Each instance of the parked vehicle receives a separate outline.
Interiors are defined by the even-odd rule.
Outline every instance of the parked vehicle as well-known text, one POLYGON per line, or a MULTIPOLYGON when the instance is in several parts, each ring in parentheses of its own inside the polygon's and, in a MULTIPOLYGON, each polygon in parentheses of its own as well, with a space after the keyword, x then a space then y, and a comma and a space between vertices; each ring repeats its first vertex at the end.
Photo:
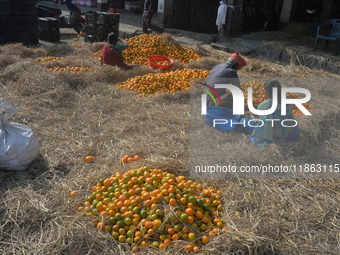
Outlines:
POLYGON ((37 13, 38 17, 51 17, 59 19, 60 23, 60 27, 65 28, 74 28, 77 33, 80 33, 84 28, 85 24, 85 20, 86 19, 81 16, 81 10, 76 6, 69 0, 65 1, 67 7, 70 11, 70 14, 67 19, 67 17, 61 15, 62 11, 59 9, 37 4, 37 13))

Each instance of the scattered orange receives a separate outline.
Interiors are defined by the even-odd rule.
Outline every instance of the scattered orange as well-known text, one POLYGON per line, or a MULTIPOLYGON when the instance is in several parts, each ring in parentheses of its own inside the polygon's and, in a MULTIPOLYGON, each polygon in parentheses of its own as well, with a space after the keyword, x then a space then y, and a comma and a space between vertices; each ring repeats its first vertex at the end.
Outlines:
POLYGON ((87 156, 86 158, 85 156, 85 161, 88 162, 92 162, 94 160, 93 156, 87 156))

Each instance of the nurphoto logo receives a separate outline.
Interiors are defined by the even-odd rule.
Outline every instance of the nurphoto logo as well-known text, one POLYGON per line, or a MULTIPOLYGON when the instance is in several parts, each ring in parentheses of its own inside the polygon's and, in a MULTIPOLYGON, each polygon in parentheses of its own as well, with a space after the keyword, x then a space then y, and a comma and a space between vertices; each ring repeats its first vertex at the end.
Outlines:
MULTIPOLYGON (((308 102, 311 98, 311 93, 307 89, 295 87, 291 87, 289 88, 281 88, 281 115, 286 116, 287 110, 287 105, 294 105, 305 115, 312 115, 306 108, 303 104, 308 102), (300 93, 305 94, 305 98, 296 98, 292 99, 286 97, 286 93, 300 93)), ((215 89, 219 89, 229 89, 233 97, 233 115, 244 115, 244 97, 243 93, 241 89, 234 85, 228 84, 216 84, 214 89, 210 86, 206 84, 202 83, 202 84, 210 89, 216 96, 220 102, 221 106, 222 106, 221 100, 215 89)), ((265 115, 269 115, 273 113, 277 109, 278 101, 278 93, 277 88, 273 87, 273 96, 272 100, 273 102, 271 108, 267 110, 257 110, 253 105, 252 87, 248 87, 248 107, 251 113, 261 116, 265 115)), ((203 88, 198 88, 208 93, 201 95, 201 114, 206 116, 207 112, 207 95, 211 97, 215 104, 217 105, 216 101, 211 92, 203 88)), ((285 127, 295 127, 297 124, 296 120, 292 119, 287 119, 283 121, 282 120, 281 125, 285 127), (296 125, 285 125, 285 122, 294 122, 296 125)), ((219 119, 214 119, 214 128, 216 124, 227 124, 229 120, 219 119)), ((277 119, 268 119, 265 121, 271 121, 273 127, 275 121, 280 121, 277 119)), ((264 122, 259 119, 255 119, 260 123, 257 125, 263 126, 264 122)), ((230 125, 235 124, 241 124, 245 125, 245 123, 232 123, 232 119, 230 125)))

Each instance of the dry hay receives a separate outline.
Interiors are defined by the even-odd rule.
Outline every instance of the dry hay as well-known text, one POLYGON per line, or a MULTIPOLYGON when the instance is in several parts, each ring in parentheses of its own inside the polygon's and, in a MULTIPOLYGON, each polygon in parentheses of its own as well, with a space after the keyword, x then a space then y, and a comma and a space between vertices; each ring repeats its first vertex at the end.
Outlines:
POLYGON ((287 37, 288 38, 295 38, 310 37, 314 37, 315 39, 317 32, 318 24, 304 23, 295 22, 291 22, 280 31, 276 33, 279 33, 287 37))
MULTIPOLYGON (((21 54, 20 45, 8 46, 11 50, 1 55, 0 90, 1 96, 18 107, 18 112, 12 120, 30 126, 38 140, 41 154, 29 169, 20 173, 0 171, 0 254, 22 253, 29 254, 119 254, 129 254, 130 248, 125 244, 119 244, 108 235, 97 231, 88 219, 80 217, 76 209, 83 204, 92 187, 100 178, 109 176, 113 173, 148 164, 155 167, 189 176, 190 96, 188 92, 181 92, 174 95, 164 94, 140 99, 136 93, 117 89, 112 83, 138 75, 156 71, 147 67, 140 67, 126 72, 114 67, 101 68, 93 62, 91 54, 97 51, 96 46, 87 54, 77 55, 67 46, 64 52, 65 56, 74 57, 72 64, 79 66, 84 63, 96 68, 93 73, 76 73, 53 74, 42 64, 37 63, 33 58, 21 54), (119 166, 119 159, 126 154, 140 154, 143 162, 119 166), (88 155, 94 155, 95 163, 85 163, 83 159, 88 155), (45 166, 46 170, 33 179, 31 174, 45 166), (12 55, 14 61, 6 63, 3 58, 12 55), (73 199, 69 195, 70 191, 77 191, 77 196, 73 199)), ((226 211, 223 216, 229 229, 227 233, 214 238, 201 250, 203 254, 338 254, 339 198, 339 179, 249 179, 243 180, 225 179, 221 180, 203 180, 208 186, 213 185, 221 188, 226 211)), ((232 131, 223 134, 227 159, 235 165, 328 163, 339 163, 340 112, 338 85, 329 86, 309 87, 313 96, 312 106, 316 109, 312 117, 298 117, 300 128, 300 138, 290 143, 272 144, 264 149, 254 146, 244 134, 232 131)), ((285 66, 258 59, 247 59, 249 65, 238 73, 240 77, 258 78, 275 77, 301 77, 299 75, 340 78, 334 75, 300 66, 290 65, 285 66)), ((31 56, 43 55, 47 52, 53 52, 51 48, 31 49, 31 56)), ((216 62, 206 56, 202 60, 202 68, 207 68, 216 62)), ((183 250, 170 250, 169 254, 183 254, 183 250)), ((159 254, 154 250, 149 249, 143 254, 159 254)), ((218 131, 204 126, 220 137, 218 131)), ((227 59, 230 54, 223 53, 227 59)))
POLYGON ((161 36, 166 43, 170 43, 171 41, 172 45, 173 45, 179 49, 183 49, 182 45, 180 43, 179 44, 177 40, 167 33, 162 33, 161 36))

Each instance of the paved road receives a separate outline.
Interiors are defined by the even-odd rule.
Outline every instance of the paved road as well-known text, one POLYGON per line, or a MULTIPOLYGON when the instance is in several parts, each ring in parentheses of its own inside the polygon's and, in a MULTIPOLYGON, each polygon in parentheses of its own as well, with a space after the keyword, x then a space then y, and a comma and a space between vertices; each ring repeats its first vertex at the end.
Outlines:
MULTIPOLYGON (((243 55, 248 55, 253 51, 266 58, 288 64, 295 59, 296 53, 299 57, 299 62, 312 68, 320 68, 332 73, 340 74, 340 60, 338 56, 334 56, 334 52, 329 50, 326 52, 318 50, 319 51, 313 51, 314 39, 303 41, 286 40, 277 36, 272 33, 260 32, 262 33, 253 33, 231 38, 226 36, 220 37, 218 42, 211 45, 214 47, 221 50, 229 52, 233 52, 237 50, 243 55), (271 41, 273 45, 268 48, 264 42, 269 42, 271 41), (293 53, 289 50, 293 48, 293 53)), ((166 29, 165 32, 173 36, 179 43, 188 45, 207 44, 212 44, 212 38, 217 36, 216 35, 199 33, 175 29, 166 29)), ((78 36, 74 29, 66 28, 61 28, 61 41, 52 43, 43 41, 39 42, 44 45, 63 44, 85 44, 83 37, 76 43, 72 40, 78 36)), ((131 37, 142 33, 142 27, 130 24, 128 24, 123 20, 119 25, 120 36, 123 38, 131 37)), ((63 15, 68 15, 68 11, 63 10, 63 15)))
MULTIPOLYGON (((177 40, 181 43, 190 45, 194 44, 211 43, 212 34, 206 34, 180 30, 176 29, 166 29, 165 32, 171 34, 177 40)), ((60 42, 54 42, 52 43, 40 40, 40 43, 44 45, 63 44, 67 43, 72 44, 76 43, 72 39, 77 38, 77 34, 74 29, 70 28, 60 28, 61 37, 60 42)), ((119 28, 120 36, 124 38, 131 37, 137 35, 142 34, 142 26, 138 26, 130 24, 127 24, 124 20, 119 23, 119 28)), ((62 10, 62 16, 69 16, 69 11, 62 10)), ((83 37, 75 44, 85 43, 83 37)))

